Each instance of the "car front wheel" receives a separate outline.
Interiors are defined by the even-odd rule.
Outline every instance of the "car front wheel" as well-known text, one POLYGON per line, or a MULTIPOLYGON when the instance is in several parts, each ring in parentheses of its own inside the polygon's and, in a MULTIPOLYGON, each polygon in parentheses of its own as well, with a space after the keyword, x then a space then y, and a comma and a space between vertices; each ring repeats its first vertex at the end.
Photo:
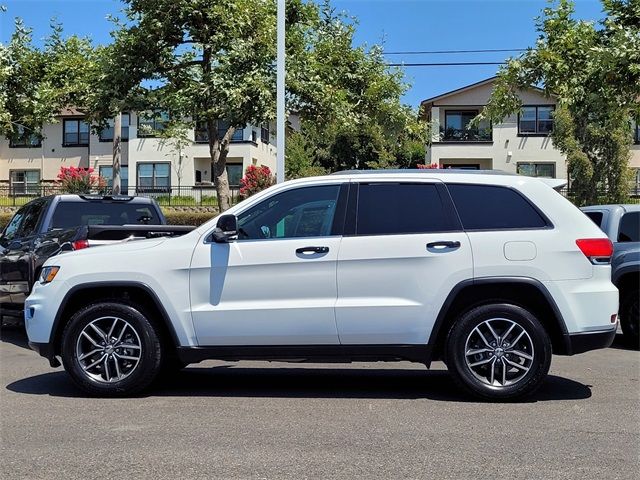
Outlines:
POLYGON ((153 324, 134 306, 111 302, 93 304, 80 310, 70 319, 63 333, 61 350, 64 367, 77 385, 89 394, 101 396, 122 396, 135 394, 147 387, 155 378, 160 370, 162 351, 159 335, 153 324))
POLYGON ((507 304, 491 304, 475 308, 462 315, 449 332, 446 348, 447 365, 458 385, 475 396, 490 400, 513 400, 532 394, 540 387, 548 372, 551 361, 551 343, 548 335, 538 320, 528 311, 518 306, 507 304))

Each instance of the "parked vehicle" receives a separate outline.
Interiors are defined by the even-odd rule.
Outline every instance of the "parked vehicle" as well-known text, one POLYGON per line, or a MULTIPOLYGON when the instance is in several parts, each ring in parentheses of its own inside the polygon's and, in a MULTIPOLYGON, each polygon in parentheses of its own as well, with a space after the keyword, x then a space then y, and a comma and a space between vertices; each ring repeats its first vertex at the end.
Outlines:
POLYGON ((157 235, 174 235, 192 231, 193 227, 165 226, 166 221, 158 205, 151 199, 126 196, 100 196, 57 195, 39 198, 28 203, 17 211, 0 235, 0 320, 5 316, 23 317, 24 301, 40 274, 42 266, 46 259, 63 251, 76 250, 93 246, 157 235))
POLYGON ((457 383, 468 392, 486 399, 514 399, 532 393, 541 385, 549 369, 552 354, 571 355, 611 345, 617 328, 618 292, 611 280, 612 244, 602 231, 554 189, 565 182, 487 172, 405 171, 355 172, 286 182, 256 194, 190 233, 178 238, 163 238, 86 250, 49 259, 26 304, 25 316, 30 345, 56 367, 62 363, 73 380, 88 393, 105 396, 130 395, 147 387, 164 367, 175 367, 208 359, 238 360, 251 359, 303 361, 412 361, 429 365, 434 360, 443 358, 457 383))
POLYGON ((640 348, 640 309, 639 305, 640 299, 640 205, 601 205, 581 208, 585 214, 595 222, 607 235, 613 243, 614 251, 612 259, 612 281, 618 288, 620 292, 620 323, 625 339, 636 348, 640 348))

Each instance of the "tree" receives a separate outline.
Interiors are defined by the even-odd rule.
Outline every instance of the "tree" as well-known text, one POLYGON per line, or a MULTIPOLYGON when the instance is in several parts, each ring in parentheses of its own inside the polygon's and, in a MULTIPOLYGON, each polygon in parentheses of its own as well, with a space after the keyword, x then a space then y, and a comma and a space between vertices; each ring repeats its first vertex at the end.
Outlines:
POLYGON ((517 58, 512 59, 500 71, 489 102, 476 121, 487 119, 498 122, 521 108, 518 90, 540 85, 545 95, 557 97, 552 138, 554 145, 567 156, 569 177, 578 205, 604 201, 614 203, 624 202, 628 194, 628 163, 631 140, 630 119, 639 112, 640 86, 640 0, 602 0, 607 17, 598 25, 575 19, 573 3, 568 0, 561 0, 545 9, 536 24, 539 36, 536 46, 517 58), (599 198, 598 190, 607 189, 606 198, 599 198))
POLYGON ((0 47, 0 134, 9 138, 41 136, 42 126, 46 123, 53 123, 63 108, 70 106, 81 106, 85 104, 93 86, 92 80, 95 67, 96 51, 89 40, 75 36, 63 38, 61 25, 53 24, 51 33, 45 41, 43 50, 34 47, 32 40, 32 30, 26 27, 21 20, 17 18, 14 32, 8 45, 0 47))
POLYGON ((172 168, 175 173, 178 180, 178 194, 181 194, 180 189, 184 172, 183 153, 184 149, 193 142, 188 134, 191 128, 189 123, 177 121, 170 121, 158 134, 160 138, 160 146, 168 146, 170 153, 166 155, 172 155, 171 164, 172 168))

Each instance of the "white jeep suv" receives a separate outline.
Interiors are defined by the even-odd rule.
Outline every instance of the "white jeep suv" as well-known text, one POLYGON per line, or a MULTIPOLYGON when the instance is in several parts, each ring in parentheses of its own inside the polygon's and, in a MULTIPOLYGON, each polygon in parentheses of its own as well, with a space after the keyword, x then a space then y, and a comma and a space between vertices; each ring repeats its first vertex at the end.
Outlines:
POLYGON ((57 367, 59 357, 73 380, 85 391, 102 396, 129 395, 146 388, 164 370, 208 359, 236 360, 251 359, 309 361, 412 361, 428 365, 442 358, 458 384, 469 393, 488 399, 511 399, 530 394, 540 386, 549 370, 552 353, 570 355, 611 345, 617 327, 618 291, 610 280, 611 243, 593 222, 551 187, 564 183, 492 172, 410 171, 351 172, 287 182, 260 192, 183 237, 168 239, 153 239, 62 254, 49 260, 24 307, 30 345, 57 367))

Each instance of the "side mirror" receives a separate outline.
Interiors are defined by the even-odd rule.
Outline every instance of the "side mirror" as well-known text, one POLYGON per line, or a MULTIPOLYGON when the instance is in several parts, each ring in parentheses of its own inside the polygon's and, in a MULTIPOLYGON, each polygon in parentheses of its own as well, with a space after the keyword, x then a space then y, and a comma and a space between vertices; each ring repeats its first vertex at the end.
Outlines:
POLYGON ((216 228, 212 233, 212 238, 215 243, 226 243, 237 238, 237 219, 235 215, 229 214, 221 216, 218 220, 216 228))

